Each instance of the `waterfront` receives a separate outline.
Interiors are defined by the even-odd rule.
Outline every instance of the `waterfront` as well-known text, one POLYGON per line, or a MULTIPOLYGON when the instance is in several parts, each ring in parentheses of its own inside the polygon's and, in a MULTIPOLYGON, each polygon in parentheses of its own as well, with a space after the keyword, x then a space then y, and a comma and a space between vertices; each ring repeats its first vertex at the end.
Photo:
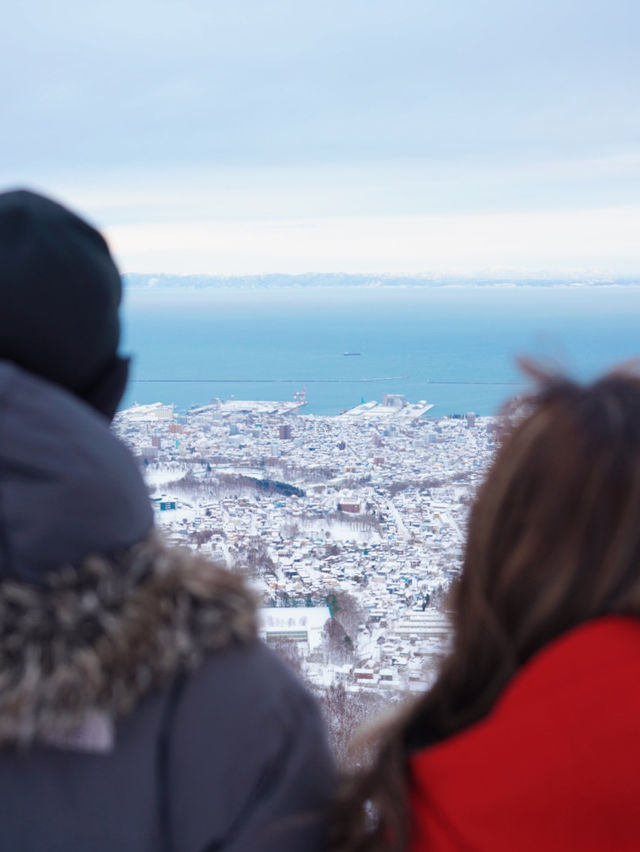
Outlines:
POLYGON ((583 377, 638 355, 637 319, 640 314, 640 287, 493 288, 336 288, 178 291, 134 291, 126 294, 124 351, 133 353, 132 384, 123 405, 161 401, 174 403, 182 410, 215 398, 287 399, 307 386, 307 413, 334 415, 365 400, 381 399, 384 393, 403 393, 412 402, 423 398, 435 404, 434 416, 473 410, 482 415, 493 414, 502 401, 520 388, 515 358, 523 354, 555 359, 583 377), (343 352, 360 352, 359 357, 345 357, 343 352))

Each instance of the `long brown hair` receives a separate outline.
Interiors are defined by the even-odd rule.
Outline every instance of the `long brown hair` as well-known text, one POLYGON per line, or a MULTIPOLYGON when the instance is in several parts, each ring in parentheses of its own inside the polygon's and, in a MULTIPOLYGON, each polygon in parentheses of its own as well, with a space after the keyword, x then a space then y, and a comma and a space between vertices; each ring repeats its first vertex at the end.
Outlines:
POLYGON ((521 403, 524 411, 507 431, 471 510, 461 577, 453 591, 453 643, 434 687, 384 729, 372 767, 345 779, 337 807, 332 848, 338 852, 388 852, 406 849, 409 835, 409 816, 407 808, 407 761, 410 753, 447 737, 486 716, 507 682, 524 662, 553 639, 582 622, 600 615, 616 613, 640 616, 640 375, 630 369, 619 369, 586 386, 526 363, 522 367, 537 382, 537 390, 521 403))

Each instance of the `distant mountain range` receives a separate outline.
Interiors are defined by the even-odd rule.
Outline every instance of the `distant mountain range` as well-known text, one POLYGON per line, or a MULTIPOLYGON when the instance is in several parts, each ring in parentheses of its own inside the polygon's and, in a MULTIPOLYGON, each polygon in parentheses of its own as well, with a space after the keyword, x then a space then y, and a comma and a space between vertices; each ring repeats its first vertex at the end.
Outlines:
POLYGON ((378 275, 326 273, 292 275, 288 274, 278 274, 235 276, 148 274, 132 273, 122 276, 126 287, 135 290, 188 288, 200 290, 210 288, 240 288, 245 289, 295 287, 300 288, 323 287, 396 287, 400 288, 417 287, 466 287, 470 286, 501 287, 533 286, 537 287, 570 286, 640 286, 640 276, 622 276, 600 277, 596 276, 568 277, 541 277, 497 276, 457 277, 417 275, 378 275))

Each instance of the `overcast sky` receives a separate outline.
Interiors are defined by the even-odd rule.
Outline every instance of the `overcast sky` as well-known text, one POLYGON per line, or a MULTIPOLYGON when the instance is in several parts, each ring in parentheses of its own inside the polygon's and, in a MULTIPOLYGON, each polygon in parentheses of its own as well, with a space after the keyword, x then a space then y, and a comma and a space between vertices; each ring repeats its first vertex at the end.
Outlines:
POLYGON ((2 120, 0 182, 4 186, 28 185, 46 191, 77 207, 106 229, 125 271, 222 273, 332 271, 411 272, 640 273, 640 6, 637 0, 441 0, 271 0, 182 1, 24 2, 4 9, 0 46, 2 120))

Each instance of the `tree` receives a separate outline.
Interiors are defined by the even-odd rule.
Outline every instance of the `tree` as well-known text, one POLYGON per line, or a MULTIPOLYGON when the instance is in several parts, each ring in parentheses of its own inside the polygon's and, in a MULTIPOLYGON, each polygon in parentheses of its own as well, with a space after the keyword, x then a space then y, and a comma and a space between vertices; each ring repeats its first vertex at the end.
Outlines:
POLYGON ((329 592, 325 597, 326 604, 329 608, 332 618, 337 620, 351 640, 354 644, 360 626, 364 624, 366 620, 366 613, 353 595, 341 590, 329 592))
POLYGON ((201 545, 211 540, 215 532, 211 529, 203 529, 201 530, 196 530, 191 533, 190 536, 191 541, 196 545, 197 549, 200 549, 201 545))
POLYGON ((326 657, 326 662, 334 664, 342 664, 346 662, 352 662, 354 658, 354 649, 353 642, 340 623, 336 618, 329 618, 323 629, 323 645, 326 657))
POLYGON ((327 726, 330 744, 337 762, 343 768, 352 768, 370 759, 371 744, 366 740, 358 744, 358 732, 365 724, 374 722, 375 717, 388 710, 390 700, 395 703, 401 697, 397 694, 383 696, 370 693, 348 691, 343 683, 338 682, 330 685, 319 697, 320 704, 327 726))

